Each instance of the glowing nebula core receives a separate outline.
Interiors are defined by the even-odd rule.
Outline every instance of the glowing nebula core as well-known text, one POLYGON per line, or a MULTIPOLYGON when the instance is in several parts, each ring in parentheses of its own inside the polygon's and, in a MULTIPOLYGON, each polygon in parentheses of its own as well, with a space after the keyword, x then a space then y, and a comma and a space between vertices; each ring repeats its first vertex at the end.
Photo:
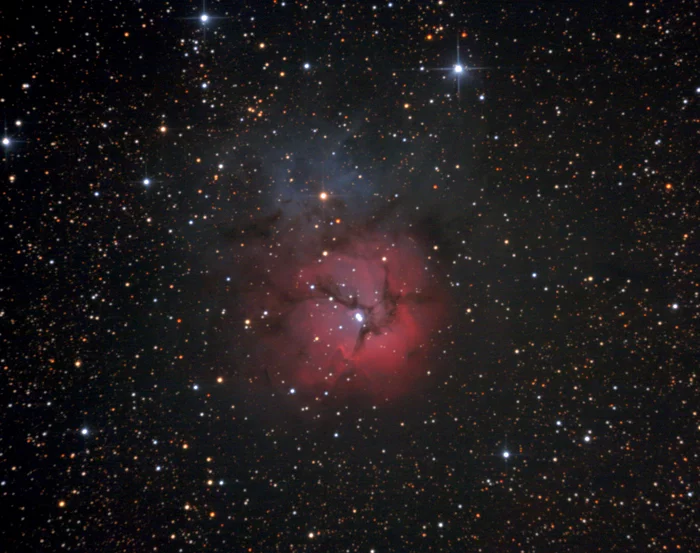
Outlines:
POLYGON ((254 249, 256 253, 247 261, 255 265, 256 273, 244 295, 252 341, 255 345, 253 359, 255 380, 282 392, 291 390, 316 396, 344 397, 348 392, 393 397, 411 388, 412 384, 430 370, 429 355, 438 327, 445 324, 447 296, 429 262, 427 250, 419 241, 408 235, 391 235, 374 232, 359 232, 317 242, 293 231, 284 234, 283 242, 271 249, 267 242, 254 249))

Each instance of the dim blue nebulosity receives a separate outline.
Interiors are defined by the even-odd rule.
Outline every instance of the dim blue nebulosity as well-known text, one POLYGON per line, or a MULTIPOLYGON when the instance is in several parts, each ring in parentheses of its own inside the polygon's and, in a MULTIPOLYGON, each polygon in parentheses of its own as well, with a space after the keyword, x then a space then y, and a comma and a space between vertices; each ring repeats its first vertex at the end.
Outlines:
POLYGON ((10 552, 520 552, 697 551, 700 534, 698 510, 700 307, 697 4, 689 0, 584 2, 400 0, 374 2, 269 0, 29 2, 2 11, 0 84, 2 209, 0 309, 0 493, 4 513, 0 550, 10 552))

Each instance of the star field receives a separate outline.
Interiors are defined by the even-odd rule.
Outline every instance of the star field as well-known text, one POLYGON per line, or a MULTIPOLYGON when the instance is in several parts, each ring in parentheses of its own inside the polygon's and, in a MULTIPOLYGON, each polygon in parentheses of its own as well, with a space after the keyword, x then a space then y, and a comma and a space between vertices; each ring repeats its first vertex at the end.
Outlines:
POLYGON ((5 552, 102 551, 577 552, 698 550, 698 354, 699 262, 697 5, 691 1, 578 3, 405 1, 379 2, 184 2, 22 3, 2 15, 0 87, 2 211, 0 494, 6 511, 0 542, 5 552))

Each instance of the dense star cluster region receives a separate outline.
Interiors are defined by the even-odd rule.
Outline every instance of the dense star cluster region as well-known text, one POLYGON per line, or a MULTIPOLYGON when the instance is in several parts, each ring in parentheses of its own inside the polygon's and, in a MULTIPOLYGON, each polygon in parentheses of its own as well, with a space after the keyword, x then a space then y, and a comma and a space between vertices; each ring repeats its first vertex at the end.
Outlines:
POLYGON ((2 208, 0 310, 0 493, 4 514, 0 550, 10 552, 453 552, 695 551, 698 543, 698 358, 699 258, 697 4, 691 1, 531 2, 420 0, 369 2, 225 1, 117 2, 20 2, 2 13, 0 87, 2 208))

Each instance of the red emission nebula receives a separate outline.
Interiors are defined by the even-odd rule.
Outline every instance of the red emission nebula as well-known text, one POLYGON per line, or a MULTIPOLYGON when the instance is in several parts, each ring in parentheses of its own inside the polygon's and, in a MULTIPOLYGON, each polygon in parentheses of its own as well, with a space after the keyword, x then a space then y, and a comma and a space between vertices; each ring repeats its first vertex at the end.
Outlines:
POLYGON ((285 238, 265 241, 248 249, 250 266, 255 268, 244 293, 245 323, 253 349, 252 375, 255 381, 281 392, 340 398, 353 394, 371 395, 374 399, 395 397, 407 391, 431 370, 430 353, 439 327, 446 324, 447 294, 433 268, 426 249, 412 236, 369 232, 323 240, 309 239, 307 234, 291 230, 284 233, 285 238))

